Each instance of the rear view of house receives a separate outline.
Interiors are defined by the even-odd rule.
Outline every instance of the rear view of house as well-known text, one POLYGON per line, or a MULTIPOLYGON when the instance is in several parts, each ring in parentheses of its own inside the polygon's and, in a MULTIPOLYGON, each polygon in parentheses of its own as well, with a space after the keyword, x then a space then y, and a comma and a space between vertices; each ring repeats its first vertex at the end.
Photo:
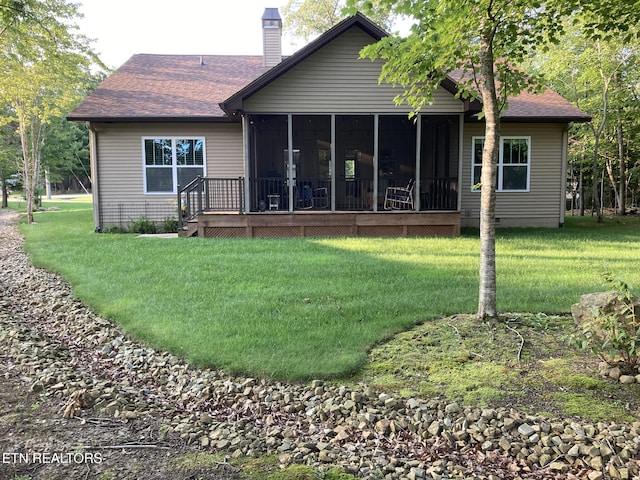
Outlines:
MULTIPOLYGON (((387 34, 361 14, 348 18, 288 58, 282 58, 280 44, 282 22, 276 9, 266 9, 262 19, 264 56, 216 56, 134 55, 68 116, 70 120, 87 122, 90 128, 96 229, 125 224, 141 215, 157 220, 178 216, 190 233, 211 237, 329 235, 457 235, 461 227, 479 225, 479 191, 472 189, 479 181, 484 125, 478 118, 481 104, 456 98, 457 84, 453 73, 437 89, 433 103, 409 119, 410 108, 392 101, 401 90, 378 82, 382 62, 359 59, 359 50, 387 34)), ((538 95, 524 93, 511 100, 503 118, 497 192, 496 218, 499 225, 558 227, 564 222, 567 133, 570 123, 588 121, 590 117, 550 90, 538 95)))

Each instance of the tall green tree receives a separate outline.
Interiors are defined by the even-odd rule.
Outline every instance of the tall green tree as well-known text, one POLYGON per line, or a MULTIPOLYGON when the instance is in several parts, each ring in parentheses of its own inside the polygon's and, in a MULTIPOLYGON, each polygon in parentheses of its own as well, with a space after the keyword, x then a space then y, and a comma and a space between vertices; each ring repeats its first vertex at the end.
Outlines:
POLYGON ((600 194, 602 173, 606 171, 619 214, 626 214, 626 191, 628 182, 627 161, 628 140, 634 140, 630 134, 635 128, 640 108, 635 92, 640 82, 638 71, 640 44, 636 38, 626 39, 626 32, 615 36, 610 33, 594 39, 585 35, 588 30, 582 22, 568 22, 565 34, 561 43, 534 58, 531 67, 545 75, 555 89, 593 117, 593 121, 573 132, 575 136, 582 137, 582 141, 573 143, 572 147, 588 145, 591 158, 589 176, 592 182, 591 193, 593 208, 600 223, 603 219, 602 209, 604 201, 600 194))
MULTIPOLYGON (((583 37, 595 42, 611 43, 623 46, 619 53, 625 58, 629 53, 626 45, 630 43, 635 44, 635 51, 616 68, 622 70, 625 64, 633 65, 628 71, 637 75, 637 49, 640 32, 640 0, 602 0, 594 2, 593 0, 570 0, 562 5, 565 14, 571 15, 574 25, 583 25, 583 37)), ((630 116, 634 119, 633 123, 637 123, 638 116, 634 114, 637 110, 638 90, 638 82, 627 79, 627 90, 622 93, 624 108, 619 105, 615 108, 617 120, 616 135, 618 143, 618 159, 620 163, 620 174, 621 178, 627 175, 618 194, 624 196, 624 191, 632 177, 638 174, 638 165, 633 165, 629 171, 623 164, 626 160, 624 150, 624 135, 621 135, 621 124, 620 120, 626 116, 630 116), (626 99, 636 100, 630 106, 626 104, 626 99)), ((625 213, 624 198, 619 203, 619 213, 625 213)), ((615 72, 616 84, 621 76, 615 72)), ((636 130, 637 126, 630 126, 629 131, 636 130)), ((621 56, 617 56, 611 60, 621 60, 621 56)), ((564 0, 555 0, 562 4, 564 0)), ((634 149, 627 146, 628 151, 634 149)), ((607 68, 601 68, 605 73, 607 68)), ((594 162, 597 157, 594 153, 594 162)))
MULTIPOLYGON (((595 38, 611 31, 628 31, 627 21, 639 18, 638 9, 630 15, 625 10, 628 0, 604 0, 600 2, 589 0, 434 0, 381 0, 380 4, 394 14, 413 18, 415 22, 408 37, 389 36, 363 50, 360 55, 373 59, 384 59, 380 80, 403 87, 405 91, 396 98, 397 103, 407 102, 417 111, 430 101, 434 92, 446 75, 455 70, 461 71, 460 97, 477 97, 482 101, 485 126, 485 140, 482 158, 480 222, 480 280, 477 318, 481 320, 492 319, 497 316, 496 300, 495 213, 496 194, 495 190, 496 168, 499 151, 500 117, 508 103, 508 98, 528 89, 537 91, 541 79, 526 74, 520 67, 531 53, 551 43, 557 43, 564 31, 563 19, 569 16, 583 20, 590 36, 595 38), (611 17, 612 12, 625 13, 624 17, 611 17)), ((355 0, 348 0, 349 7, 355 7, 355 0)))
MULTIPOLYGON (((282 11, 284 29, 290 32, 295 36, 306 41, 328 30, 346 17, 345 8, 346 0, 288 0, 282 11)), ((368 8, 371 19, 384 28, 389 30, 392 26, 392 20, 387 9, 381 8, 380 2, 376 1, 355 0, 355 8, 368 8), (371 3, 371 6, 365 5, 371 3)))
POLYGON ((11 176, 20 170, 20 150, 19 137, 17 134, 17 125, 10 122, 2 122, 1 119, 6 116, 0 107, 0 178, 1 200, 1 208, 8 208, 8 203, 9 185, 7 181, 11 176))
POLYGON ((47 125, 54 119, 62 116, 84 96, 87 78, 91 77, 90 68, 97 60, 86 37, 79 35, 73 21, 80 16, 78 6, 65 0, 49 0, 45 1, 19 0, 13 1, 2 0, 2 6, 19 5, 18 14, 13 10, 6 14, 7 8, 1 9, 5 13, 1 20, 5 22, 0 39, 0 99, 12 112, 12 119, 17 122, 21 143, 23 161, 22 165, 28 222, 33 222, 34 201, 40 180, 41 152, 44 143, 47 125), (7 15, 13 15, 7 24, 7 15))
POLYGON ((411 17, 416 21, 407 37, 390 36, 364 49, 361 55, 373 59, 384 59, 380 80, 403 87, 405 91, 396 98, 397 103, 406 102, 417 111, 430 102, 435 91, 448 74, 455 70, 460 71, 459 94, 463 98, 476 97, 482 101, 485 126, 485 138, 482 159, 480 215, 480 280, 477 318, 481 320, 497 318, 495 234, 496 171, 499 154, 500 116, 508 104, 508 98, 527 89, 534 90, 538 88, 538 79, 526 74, 519 66, 530 52, 545 43, 556 41, 562 31, 562 12, 555 4, 517 0, 409 0, 401 2, 386 0, 382 4, 396 15, 411 17))
MULTIPOLYGON (((69 177, 73 177, 88 194, 88 189, 81 179, 85 177, 90 177, 89 144, 89 137, 87 127, 76 122, 69 122, 64 118, 57 118, 50 123, 46 132, 46 138, 41 153, 42 165, 48 177, 48 182, 60 182, 69 177)), ((51 190, 47 185, 47 195, 51 190)))

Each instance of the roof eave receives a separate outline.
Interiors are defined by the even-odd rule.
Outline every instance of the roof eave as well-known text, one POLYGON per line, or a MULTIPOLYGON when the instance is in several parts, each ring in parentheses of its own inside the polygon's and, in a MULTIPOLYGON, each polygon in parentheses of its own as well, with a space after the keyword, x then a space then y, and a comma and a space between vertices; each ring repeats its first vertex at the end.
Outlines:
MULTIPOLYGON (((592 118, 588 116, 513 116, 504 116, 500 118, 501 123, 567 123, 565 124, 574 123, 586 123, 590 122, 592 118)), ((478 119, 476 115, 465 117, 465 122, 470 123, 481 123, 485 120, 478 119)))
MULTIPOLYGON (((468 114, 478 113, 482 111, 482 104, 480 100, 476 98, 464 98, 459 100, 461 100, 463 104, 463 111, 468 114)), ((440 86, 457 98, 459 98, 460 91, 459 90, 458 83, 449 76, 448 75, 441 81, 440 86)))
POLYGON ((67 121, 76 122, 111 123, 229 123, 239 121, 235 118, 226 116, 223 117, 219 116, 116 116, 93 116, 73 115, 71 114, 66 117, 67 121))

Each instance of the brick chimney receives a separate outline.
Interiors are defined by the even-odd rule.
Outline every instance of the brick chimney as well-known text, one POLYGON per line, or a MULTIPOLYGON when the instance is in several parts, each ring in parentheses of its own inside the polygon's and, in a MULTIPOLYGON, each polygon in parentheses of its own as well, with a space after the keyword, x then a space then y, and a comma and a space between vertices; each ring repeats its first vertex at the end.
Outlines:
POLYGON ((277 8, 266 8, 262 17, 263 39, 263 53, 264 65, 267 67, 272 67, 280 63, 282 60, 281 37, 282 33, 282 21, 277 8))

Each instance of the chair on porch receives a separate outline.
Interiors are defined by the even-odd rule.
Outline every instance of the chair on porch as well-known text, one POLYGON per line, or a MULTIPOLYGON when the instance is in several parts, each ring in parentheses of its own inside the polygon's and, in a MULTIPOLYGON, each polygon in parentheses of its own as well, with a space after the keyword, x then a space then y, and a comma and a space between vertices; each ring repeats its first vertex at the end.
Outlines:
POLYGON ((313 189, 311 185, 306 182, 302 182, 301 187, 296 188, 296 192, 297 198, 296 207, 300 209, 312 209, 314 205, 313 202, 313 189))
POLYGON ((400 209, 413 209, 414 205, 413 192, 415 184, 415 180, 411 177, 406 187, 388 187, 385 193, 384 210, 400 209))

